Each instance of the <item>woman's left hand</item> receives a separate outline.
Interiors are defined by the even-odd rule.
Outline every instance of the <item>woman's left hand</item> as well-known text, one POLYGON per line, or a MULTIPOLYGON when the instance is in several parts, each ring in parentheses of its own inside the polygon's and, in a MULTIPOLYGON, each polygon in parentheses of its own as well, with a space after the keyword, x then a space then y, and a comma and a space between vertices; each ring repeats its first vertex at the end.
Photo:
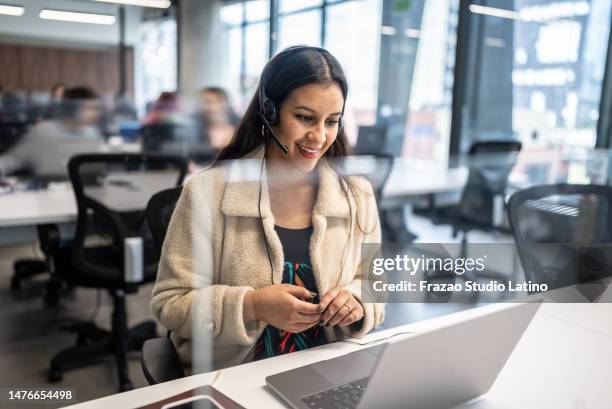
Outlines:
POLYGON ((353 295, 350 291, 342 288, 335 288, 328 291, 321 299, 319 305, 322 312, 321 317, 322 322, 321 325, 332 326, 336 325, 345 326, 353 323, 362 319, 364 314, 363 308, 361 304, 353 295))

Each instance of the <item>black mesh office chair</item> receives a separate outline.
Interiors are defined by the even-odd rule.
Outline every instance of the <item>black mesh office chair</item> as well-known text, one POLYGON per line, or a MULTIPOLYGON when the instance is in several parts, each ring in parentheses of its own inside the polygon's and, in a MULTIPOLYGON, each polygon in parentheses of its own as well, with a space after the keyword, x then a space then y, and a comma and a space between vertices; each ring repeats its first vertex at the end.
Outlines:
POLYGON ((457 206, 439 209, 434 208, 432 218, 434 224, 450 224, 452 228, 452 234, 455 238, 458 233, 462 233, 462 254, 465 255, 468 233, 472 230, 492 231, 498 228, 494 223, 494 207, 497 196, 503 201, 507 185, 509 175, 521 149, 521 143, 517 141, 480 141, 473 144, 469 152, 469 172, 467 182, 463 190, 460 202, 457 206))
POLYGON ((114 306, 111 331, 100 330, 92 323, 77 325, 77 345, 59 353, 51 359, 49 374, 50 381, 61 380, 63 371, 82 366, 95 359, 111 353, 115 358, 121 390, 132 389, 127 363, 127 350, 139 351, 145 340, 156 336, 154 321, 149 321, 129 330, 127 326, 126 294, 136 292, 141 284, 154 281, 156 276, 159 253, 150 235, 145 216, 145 206, 153 194, 170 186, 180 185, 186 173, 187 164, 182 158, 139 154, 91 154, 74 156, 68 164, 69 173, 76 197, 78 209, 77 228, 71 248, 60 248, 55 252, 53 273, 60 279, 77 286, 107 289, 112 297, 114 306))
POLYGON ((550 289, 574 285, 607 277, 612 274, 612 186, 556 184, 531 187, 514 193, 508 201, 508 213, 510 224, 521 262, 527 279, 535 283, 547 283, 550 289))
MULTIPOLYGON (((170 330, 166 336, 145 340, 142 348, 141 363, 144 374, 150 385, 154 384, 180 378, 185 376, 182 366, 175 348, 170 338, 170 330)), ((165 190, 154 195, 150 200, 147 206, 146 213, 148 223, 157 249, 160 253, 171 217, 177 202, 182 192, 182 187, 178 187, 171 189, 165 190)))

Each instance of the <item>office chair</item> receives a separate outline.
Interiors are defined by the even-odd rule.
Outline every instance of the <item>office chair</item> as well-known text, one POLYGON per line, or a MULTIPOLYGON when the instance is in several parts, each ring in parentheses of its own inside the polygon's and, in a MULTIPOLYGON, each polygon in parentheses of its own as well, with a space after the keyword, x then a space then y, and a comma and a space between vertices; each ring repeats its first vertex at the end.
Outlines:
POLYGON ((511 196, 508 203, 508 217, 526 279, 536 283, 545 283, 552 289, 584 283, 607 277, 612 275, 612 186, 555 184, 536 186, 518 191, 511 196))
MULTIPOLYGON (((144 342, 141 355, 141 364, 145 377, 150 385, 175 379, 181 378, 185 376, 178 354, 170 338, 170 331, 168 331, 167 336, 149 339, 144 342)), ((171 217, 177 202, 182 192, 182 187, 165 190, 154 195, 150 200, 146 209, 146 216, 153 238, 154 243, 159 253, 160 253, 171 217)))
POLYGON ((25 133, 29 124, 26 122, 17 122, 13 121, 9 122, 3 121, 0 124, 0 153, 3 153, 7 151, 21 139, 25 133))
POLYGON ((519 141, 479 141, 472 145, 469 152, 469 173, 467 182, 463 190, 459 205, 437 210, 432 203, 431 217, 434 224, 450 224, 452 228, 452 234, 453 238, 462 233, 462 244, 461 251, 462 257, 466 255, 468 234, 471 230, 494 231, 501 227, 496 226, 493 219, 494 213, 495 199, 504 200, 509 175, 515 163, 522 146, 519 141))
POLYGON ((80 324, 72 327, 78 333, 76 345, 55 355, 50 362, 49 377, 50 382, 61 380, 64 371, 82 366, 104 355, 112 354, 116 361, 120 391, 132 389, 127 363, 127 350, 139 351, 145 340, 156 336, 155 322, 149 321, 129 330, 127 326, 126 295, 137 291, 141 284, 155 281, 159 254, 151 238, 144 211, 147 202, 154 193, 170 186, 179 186, 186 175, 187 163, 181 158, 168 156, 137 154, 86 154, 74 156, 69 162, 68 169, 78 206, 77 228, 71 248, 58 248, 53 255, 53 276, 73 285, 108 290, 113 300, 112 327, 110 331, 103 330, 90 323, 80 324))

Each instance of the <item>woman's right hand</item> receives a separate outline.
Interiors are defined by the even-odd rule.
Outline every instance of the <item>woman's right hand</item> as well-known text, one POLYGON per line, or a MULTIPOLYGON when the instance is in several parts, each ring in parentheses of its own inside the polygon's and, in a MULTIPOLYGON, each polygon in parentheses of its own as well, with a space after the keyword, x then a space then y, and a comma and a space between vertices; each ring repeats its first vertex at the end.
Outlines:
POLYGON ((312 298, 312 294, 306 288, 289 284, 276 284, 264 287, 260 289, 248 292, 245 296, 244 302, 245 306, 244 310, 245 320, 260 320, 281 330, 293 333, 300 333, 314 326, 319 322, 321 315, 319 311, 319 305, 310 303, 302 300, 312 298))

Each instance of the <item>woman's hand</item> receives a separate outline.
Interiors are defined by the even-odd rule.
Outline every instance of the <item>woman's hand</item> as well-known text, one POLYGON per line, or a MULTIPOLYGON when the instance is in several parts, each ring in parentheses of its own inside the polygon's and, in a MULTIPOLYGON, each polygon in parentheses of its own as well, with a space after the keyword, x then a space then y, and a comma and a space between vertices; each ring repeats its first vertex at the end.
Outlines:
POLYGON ((337 325, 344 326, 351 324, 362 319, 364 314, 363 306, 353 295, 350 291, 340 288, 335 288, 328 291, 321 300, 319 304, 323 312, 321 315, 322 325, 331 326, 337 325))
POLYGON ((301 299, 310 299, 314 296, 310 291, 303 287, 287 284, 275 284, 256 290, 248 292, 245 296, 244 301, 244 314, 246 320, 260 320, 282 330, 293 333, 298 333, 302 332, 318 323, 321 317, 319 305, 310 303, 301 299))

